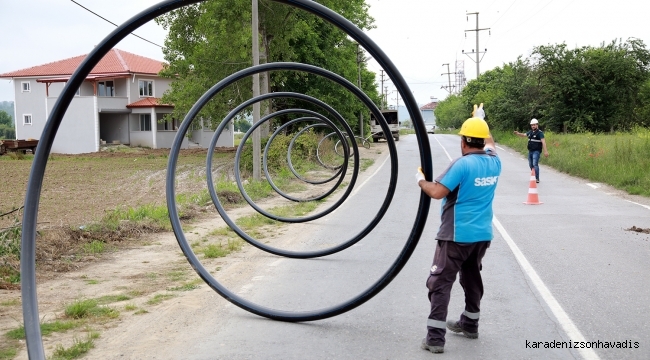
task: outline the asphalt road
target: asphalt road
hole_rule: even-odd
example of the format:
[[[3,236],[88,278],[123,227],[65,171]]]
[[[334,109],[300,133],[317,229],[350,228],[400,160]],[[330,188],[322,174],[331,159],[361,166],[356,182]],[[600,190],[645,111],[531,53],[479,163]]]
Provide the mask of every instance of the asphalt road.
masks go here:
[[[326,320],[294,324],[267,320],[230,305],[220,318],[212,318],[207,308],[203,320],[193,325],[193,340],[181,348],[166,349],[167,358],[209,359],[427,359],[431,357],[489,359],[650,359],[650,302],[649,274],[650,236],[624,230],[633,226],[650,228],[650,202],[636,204],[586,181],[570,177],[542,166],[539,194],[542,205],[526,205],[530,172],[522,156],[499,148],[503,166],[495,201],[495,238],[483,262],[485,293],[482,303],[479,340],[471,340],[448,332],[444,355],[431,354],[418,348],[426,330],[426,320],[429,309],[425,284],[435,247],[434,237],[439,225],[439,201],[433,201],[424,234],[408,264],[386,289],[365,304],[345,314]],[[399,177],[396,195],[386,216],[372,233],[354,247],[322,259],[294,260],[271,256],[250,283],[235,291],[250,300],[264,306],[286,311],[302,311],[326,308],[355,296],[376,281],[392,264],[412,228],[420,192],[413,175],[419,163],[416,137],[403,136],[398,143]],[[306,226],[296,234],[300,248],[294,250],[318,248],[341,242],[362,229],[375,214],[385,194],[390,164],[388,161],[339,209],[325,219]],[[433,156],[434,176],[442,172],[453,158],[460,156],[459,137],[450,135],[429,135]],[[591,342],[624,342],[633,349],[554,349],[532,348],[536,342],[565,342],[584,341],[580,346],[592,347]],[[464,309],[462,290],[456,282],[449,309],[449,318],[457,318]]]

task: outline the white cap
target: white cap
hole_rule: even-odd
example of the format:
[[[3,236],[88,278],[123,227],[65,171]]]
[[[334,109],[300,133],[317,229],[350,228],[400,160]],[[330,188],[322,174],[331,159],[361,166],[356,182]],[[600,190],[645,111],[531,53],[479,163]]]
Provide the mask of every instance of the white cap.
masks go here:
[[[531,126],[533,124],[538,124],[538,120],[534,118],[530,121]]]

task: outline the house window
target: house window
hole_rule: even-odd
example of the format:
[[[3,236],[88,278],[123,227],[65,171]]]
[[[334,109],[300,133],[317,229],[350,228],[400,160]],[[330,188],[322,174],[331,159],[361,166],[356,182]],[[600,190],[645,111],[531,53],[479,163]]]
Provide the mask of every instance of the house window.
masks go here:
[[[153,81],[149,80],[139,80],[139,95],[142,97],[153,97]]]
[[[32,125],[32,115],[30,114],[24,114],[23,117],[24,122],[22,123],[25,125]]]
[[[28,80],[27,82],[21,82],[21,86],[22,92],[31,92],[31,84]]]
[[[103,97],[114,97],[115,95],[114,86],[114,82],[112,81],[101,81],[99,82],[98,83],[98,96]]]
[[[177,130],[179,128],[180,122],[180,121],[176,119],[171,119],[173,120],[166,120],[162,123],[160,124],[160,128],[162,128],[162,130],[173,131]]]
[[[140,131],[151,131],[151,115],[149,114],[140,114]]]

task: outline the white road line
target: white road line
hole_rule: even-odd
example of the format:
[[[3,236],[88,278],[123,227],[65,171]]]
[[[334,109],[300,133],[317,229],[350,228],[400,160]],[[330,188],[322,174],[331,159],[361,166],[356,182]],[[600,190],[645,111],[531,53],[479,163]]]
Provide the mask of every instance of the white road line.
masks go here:
[[[377,168],[375,172],[370,176],[360,185],[352,192],[350,196],[352,196],[356,195],[361,188],[371,179],[382,169],[385,164],[390,158],[390,154],[389,154],[381,165]]]
[[[493,216],[493,223],[510,248],[516,259],[524,272],[529,278],[548,306],[571,341],[586,341],[584,337],[543,282],[516,244],[495,216]],[[600,359],[593,349],[578,349],[578,351],[584,359],[595,360]],[[447,155],[451,162],[451,158],[440,142],[438,142]]]
[[[451,162],[452,160],[452,158],[451,157],[445,148],[440,142],[438,139],[438,137],[434,137],[449,159]]]
[[[546,303],[562,328],[566,333],[571,341],[586,342],[586,340],[579,330],[543,282],[516,244],[496,217],[493,217],[493,223],[510,248],[520,266],[540,294],[542,298]],[[583,349],[579,348],[578,351],[584,359],[600,359],[593,349]]]
[[[645,205],[638,203],[628,200],[624,200],[631,203],[632,203],[636,205],[638,205],[645,208],[650,210],[650,206]]]
[[[586,185],[594,189],[598,189],[599,187],[599,185],[595,183],[587,183]]]

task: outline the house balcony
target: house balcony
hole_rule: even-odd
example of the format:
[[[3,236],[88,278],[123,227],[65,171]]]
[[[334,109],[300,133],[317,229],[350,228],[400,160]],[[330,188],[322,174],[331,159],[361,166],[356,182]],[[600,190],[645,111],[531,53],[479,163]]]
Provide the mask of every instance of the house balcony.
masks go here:
[[[128,97],[97,97],[98,111],[101,113],[130,113],[132,109],[128,109],[126,106],[128,103]]]

